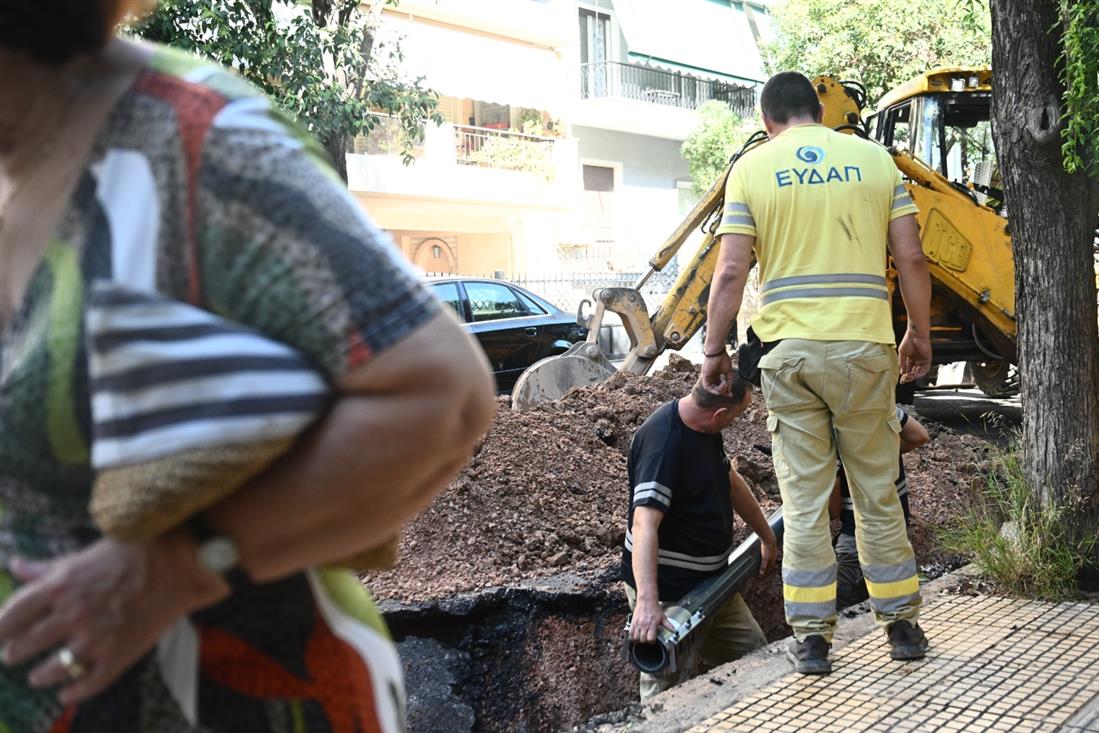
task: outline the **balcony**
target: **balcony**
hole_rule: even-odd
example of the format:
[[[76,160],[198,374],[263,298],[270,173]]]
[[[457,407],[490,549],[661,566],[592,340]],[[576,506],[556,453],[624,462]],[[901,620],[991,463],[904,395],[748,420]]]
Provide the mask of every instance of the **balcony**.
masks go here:
[[[573,125],[599,128],[676,140],[685,140],[699,123],[698,108],[707,102],[717,100],[727,103],[742,116],[750,117],[755,114],[756,88],[653,67],[612,61],[601,61],[580,65],[579,92],[570,115]]]
[[[454,125],[457,164],[531,173],[550,181],[555,175],[553,155],[557,139],[515,132],[472,126]]]
[[[646,66],[609,61],[581,64],[581,99],[617,98],[693,110],[712,100],[723,101],[744,117],[753,113],[756,99],[754,88],[719,81],[704,79],[677,72]]]
[[[570,207],[576,194],[578,175],[578,153],[575,139],[545,137],[489,128],[450,124],[427,127],[423,143],[412,151],[413,165],[403,166],[399,126],[396,120],[381,115],[370,137],[357,139],[353,151],[347,155],[349,186],[354,192],[413,198],[479,202],[538,208],[562,209]]]

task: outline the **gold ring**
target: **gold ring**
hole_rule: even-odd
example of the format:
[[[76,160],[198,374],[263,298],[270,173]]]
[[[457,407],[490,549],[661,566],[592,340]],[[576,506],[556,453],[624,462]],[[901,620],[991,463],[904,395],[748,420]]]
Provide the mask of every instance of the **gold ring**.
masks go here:
[[[85,673],[85,668],[83,664],[68,646],[63,646],[58,650],[57,655],[58,661],[71,680],[76,680],[82,677]]]

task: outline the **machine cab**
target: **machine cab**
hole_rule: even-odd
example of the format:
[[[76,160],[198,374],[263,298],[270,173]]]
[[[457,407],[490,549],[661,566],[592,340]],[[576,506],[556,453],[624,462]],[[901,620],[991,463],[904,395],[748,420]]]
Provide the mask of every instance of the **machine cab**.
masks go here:
[[[907,151],[981,203],[999,210],[1002,194],[991,129],[991,70],[987,68],[954,68],[937,69],[921,75],[892,91],[881,100],[878,111],[870,120],[870,135],[886,146]]]

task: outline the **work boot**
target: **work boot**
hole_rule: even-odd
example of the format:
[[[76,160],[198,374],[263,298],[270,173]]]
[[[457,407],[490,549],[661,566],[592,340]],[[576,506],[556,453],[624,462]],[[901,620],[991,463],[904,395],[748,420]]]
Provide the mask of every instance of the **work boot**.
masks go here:
[[[891,647],[891,658],[895,660],[914,660],[924,658],[929,645],[927,638],[918,625],[914,626],[906,620],[900,620],[889,625],[887,633]]]
[[[792,661],[797,672],[803,674],[830,674],[833,668],[828,658],[830,645],[822,635],[808,635],[803,643],[793,639],[787,649],[787,656]]]

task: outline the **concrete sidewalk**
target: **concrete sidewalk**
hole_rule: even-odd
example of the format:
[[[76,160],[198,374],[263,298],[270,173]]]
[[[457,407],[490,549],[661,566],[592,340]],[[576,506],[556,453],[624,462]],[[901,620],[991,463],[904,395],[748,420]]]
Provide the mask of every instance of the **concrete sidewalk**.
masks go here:
[[[740,731],[1052,731],[1099,733],[1099,603],[1055,604],[990,596],[940,595],[926,608],[920,620],[932,644],[927,659],[916,662],[898,663],[889,658],[887,641],[880,631],[872,629],[834,654],[834,673],[828,676],[810,677],[790,674],[689,728],[689,733]]]
[[[971,566],[933,580],[920,588],[925,604],[920,623],[927,630],[931,645],[927,659],[916,662],[894,662],[889,658],[887,641],[864,603],[841,612],[833,644],[834,673],[820,678],[796,675],[785,653],[789,639],[780,640],[737,661],[726,664],[651,699],[579,728],[586,733],[653,733],[729,731],[959,731],[1062,731],[1066,733],[1099,733],[1099,601],[1055,604],[973,593],[982,583]]]

